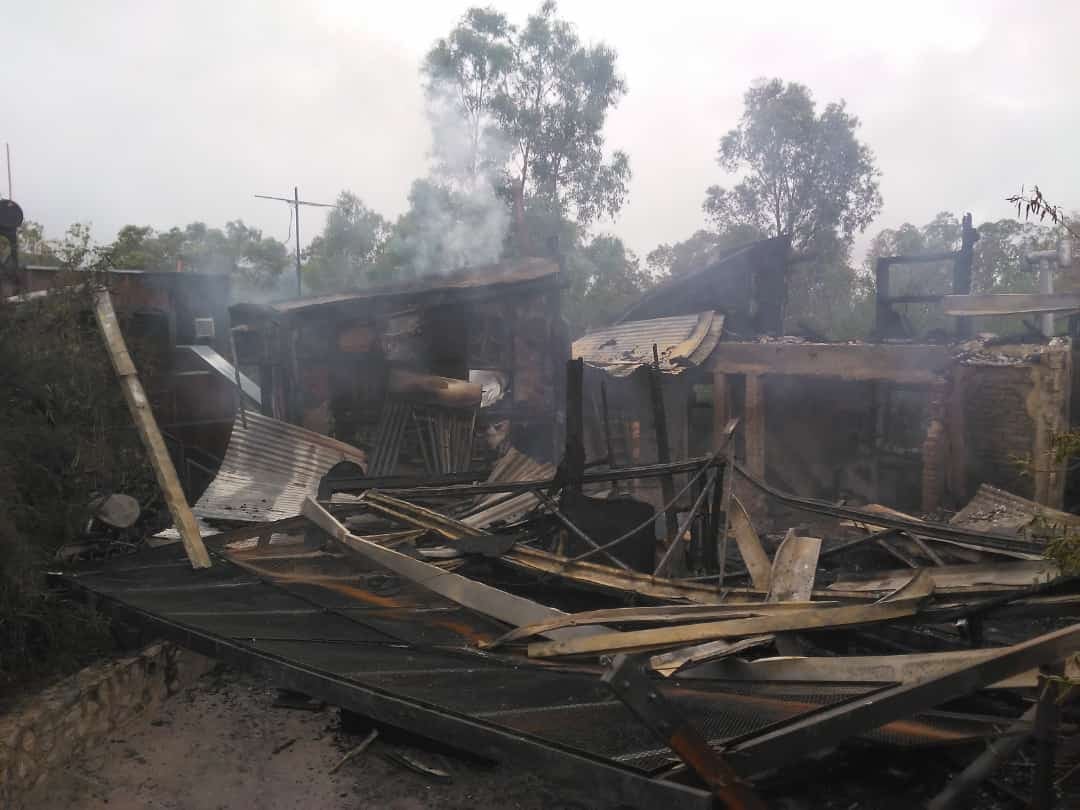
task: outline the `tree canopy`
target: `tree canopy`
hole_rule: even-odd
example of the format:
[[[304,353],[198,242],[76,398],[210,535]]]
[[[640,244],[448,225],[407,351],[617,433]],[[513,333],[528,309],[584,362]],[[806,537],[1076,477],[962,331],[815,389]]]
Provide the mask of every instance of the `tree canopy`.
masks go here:
[[[224,229],[211,228],[201,221],[159,232],[148,226],[126,225],[119,231],[116,238],[106,249],[112,267],[164,271],[186,270],[233,275],[240,285],[259,290],[271,289],[289,263],[289,253],[284,244],[278,240],[263,235],[260,229],[247,225],[241,220],[226,222]]]
[[[520,28],[510,24],[505,15],[491,9],[470,8],[447,37],[438,40],[425,58],[423,69],[432,125],[437,177],[450,182],[488,182],[512,205],[518,227],[518,252],[529,252],[544,244],[551,233],[533,234],[531,240],[524,235],[525,211],[533,207],[547,212],[549,223],[565,217],[584,226],[619,211],[625,199],[630,172],[627,154],[617,150],[606,158],[604,128],[608,114],[626,93],[625,82],[617,72],[615,51],[605,44],[583,45],[572,23],[558,17],[556,4],[548,0]]]
[[[380,255],[389,237],[390,226],[382,216],[369,208],[352,192],[345,190],[338,195],[335,208],[330,209],[321,233],[314,238],[303,253],[305,283],[315,292],[361,286],[371,273],[371,268]]]
[[[807,86],[774,79],[755,82],[744,96],[744,110],[738,125],[722,136],[717,159],[722,169],[741,177],[732,188],[708,187],[703,208],[718,230],[747,225],[769,236],[790,235],[794,250],[827,247],[824,243],[835,239],[848,246],[856,233],[863,231],[880,211],[882,200],[878,185],[879,173],[871,150],[856,137],[859,119],[847,111],[844,101],[827,104],[820,114]]]

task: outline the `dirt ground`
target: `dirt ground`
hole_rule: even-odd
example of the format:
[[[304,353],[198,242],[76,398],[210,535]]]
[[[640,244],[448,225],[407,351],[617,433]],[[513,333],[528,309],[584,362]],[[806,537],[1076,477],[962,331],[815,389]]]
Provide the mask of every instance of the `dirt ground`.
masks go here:
[[[277,692],[246,676],[227,671],[217,671],[201,679],[197,685],[167,702],[161,712],[115,734],[107,743],[83,755],[31,797],[26,806],[38,810],[145,810],[222,810],[237,808],[322,810],[326,808],[385,808],[389,810],[411,810],[497,807],[501,810],[583,809],[589,806],[586,801],[576,801],[562,790],[508,768],[489,767],[468,760],[377,738],[369,748],[332,773],[331,769],[366,736],[362,728],[351,734],[342,729],[339,711],[328,707],[316,712],[273,707]],[[449,784],[415,773],[385,758],[395,752],[449,773]]]

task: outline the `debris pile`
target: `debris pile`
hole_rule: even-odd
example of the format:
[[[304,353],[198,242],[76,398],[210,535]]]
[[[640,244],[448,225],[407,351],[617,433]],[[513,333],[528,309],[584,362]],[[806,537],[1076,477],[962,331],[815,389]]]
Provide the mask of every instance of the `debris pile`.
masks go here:
[[[129,557],[124,570],[69,577],[68,583],[97,592],[162,632],[162,627],[235,662],[261,668],[284,686],[493,759],[559,767],[559,779],[595,784],[598,806],[648,784],[647,807],[660,800],[717,799],[726,807],[755,807],[799,784],[789,765],[803,758],[856,756],[868,746],[902,752],[943,749],[956,764],[922,786],[941,808],[985,782],[987,757],[998,763],[1034,734],[1040,758],[1019,791],[1034,796],[1044,781],[1061,777],[1042,727],[1053,721],[1070,728],[1069,677],[1076,677],[1080,627],[1065,619],[1080,607],[1080,590],[1042,555],[1053,527],[1074,527],[1078,519],[987,486],[947,525],[878,506],[859,508],[788,495],[751,476],[722,448],[707,457],[634,467],[545,466],[512,449],[480,480],[368,486],[379,481],[357,474],[306,481],[300,514],[264,521],[243,510],[206,541],[218,572],[209,582],[193,571]],[[666,476],[677,481],[674,502],[654,511],[620,493],[617,483]],[[778,533],[759,530],[737,493],[801,513],[805,521]],[[644,567],[637,537],[653,538],[669,507],[678,512],[677,532],[664,539]],[[679,576],[665,575],[674,557],[683,558]]]

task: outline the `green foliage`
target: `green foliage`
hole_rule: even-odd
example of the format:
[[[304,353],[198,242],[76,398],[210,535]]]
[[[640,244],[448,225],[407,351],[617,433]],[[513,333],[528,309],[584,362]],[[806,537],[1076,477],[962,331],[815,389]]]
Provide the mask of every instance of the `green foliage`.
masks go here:
[[[337,207],[330,210],[321,234],[314,238],[304,253],[305,262],[303,269],[306,284],[315,292],[346,289],[366,284],[373,271],[373,266],[388,238],[389,226],[382,216],[366,207],[356,195],[348,191],[342,191],[337,198]]]
[[[646,256],[647,267],[654,276],[681,275],[700,271],[704,269],[720,255],[732,249],[764,238],[763,233],[751,225],[738,225],[722,232],[701,230],[694,233],[689,239],[672,244],[661,244]]]
[[[847,248],[834,244],[834,253],[816,254],[810,259],[793,263],[789,271],[789,287],[785,331],[790,334],[802,334],[815,339],[842,340],[865,339],[873,327],[874,312],[873,289],[865,277],[856,274],[847,262]]]
[[[599,235],[587,240],[577,239],[572,242],[573,246],[564,256],[564,270],[569,287],[563,298],[563,315],[569,326],[571,336],[577,337],[589,329],[605,325],[621,314],[646,290],[654,284],[654,278],[640,267],[639,259],[619,238],[608,235]]]
[[[485,178],[498,180],[498,171],[507,160],[507,148],[494,116],[493,100],[506,89],[506,81],[514,62],[514,28],[502,13],[490,8],[470,8],[447,37],[438,40],[426,56],[422,69],[433,135],[433,154],[438,174],[447,180],[459,182],[470,187]]]
[[[241,220],[227,222],[224,229],[210,228],[201,221],[159,232],[147,226],[128,225],[121,229],[113,243],[107,247],[112,265],[119,268],[161,271],[185,270],[232,275],[241,288],[264,290],[271,288],[289,264],[288,250],[282,242],[262,234],[261,230],[247,225]]]
[[[1022,222],[1012,219],[1003,219],[978,225],[979,239],[974,245],[972,292],[1033,292],[1038,281],[1027,265],[1025,255],[1031,251],[1051,248],[1055,242],[1054,228],[1033,222]],[[960,247],[961,227],[958,216],[948,211],[939,213],[928,223],[921,226],[905,223],[896,228],[883,229],[874,236],[868,248],[864,265],[864,282],[872,288],[874,265],[878,257],[955,251]],[[894,265],[890,270],[890,295],[947,293],[952,290],[952,261],[911,265]],[[908,323],[911,334],[920,335],[935,329],[950,328],[950,319],[941,314],[940,307],[933,304],[895,305]],[[984,331],[1015,332],[1023,330],[1022,319],[1010,318],[980,319],[979,328]]]
[[[107,643],[101,621],[88,612],[72,607],[44,586],[42,571],[60,545],[78,538],[86,521],[88,502],[94,493],[125,492],[137,498],[146,508],[158,500],[157,489],[89,309],[89,284],[97,282],[98,264],[77,275],[83,283],[23,305],[0,304],[0,464],[0,651],[0,685],[39,672],[73,665]],[[147,369],[136,341],[130,346],[144,373]]]
[[[730,189],[712,185],[707,191],[703,208],[720,231],[735,226],[750,226],[771,236],[790,234],[794,250],[824,247],[823,242],[838,240],[848,245],[856,233],[864,230],[881,209],[882,201],[878,186],[879,173],[871,150],[856,138],[859,119],[847,112],[845,102],[829,103],[819,115],[809,89],[802,85],[775,79],[754,83],[744,96],[744,112],[738,125],[722,137],[717,162],[729,173],[740,173],[740,181]]]
[[[425,86],[432,115],[436,169],[449,181],[484,179],[497,187],[522,218],[525,208],[543,206],[555,215],[586,225],[605,215],[614,215],[622,207],[630,174],[627,154],[617,151],[605,161],[603,130],[607,115],[626,92],[625,81],[617,74],[615,50],[603,44],[583,45],[573,25],[557,16],[557,4],[547,1],[519,28],[513,27],[501,13],[488,9],[471,8],[447,38],[437,41],[424,62]],[[554,234],[548,233],[531,235],[541,245]]]
[[[809,90],[804,85],[773,79],[754,83],[744,96],[744,109],[738,125],[722,136],[717,159],[722,169],[739,177],[734,187],[709,186],[703,208],[713,227],[674,245],[662,244],[648,254],[647,263],[654,274],[679,274],[701,270],[726,250],[758,239],[782,235],[790,236],[794,253],[789,280],[787,331],[832,339],[846,339],[864,336],[872,323],[871,287],[849,267],[849,248],[856,233],[863,231],[882,207],[877,170],[871,150],[856,137],[860,121],[848,112],[843,102],[829,104],[819,113]]]

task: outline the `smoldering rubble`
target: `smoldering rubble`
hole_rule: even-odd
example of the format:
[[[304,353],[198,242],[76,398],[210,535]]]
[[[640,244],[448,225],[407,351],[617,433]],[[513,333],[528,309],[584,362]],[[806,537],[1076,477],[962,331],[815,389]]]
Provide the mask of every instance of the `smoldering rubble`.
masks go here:
[[[596,806],[762,807],[799,795],[819,806],[893,806],[897,780],[907,785],[904,801],[943,809],[983,790],[1048,807],[1048,796],[1078,790],[1067,762],[1076,744],[1072,692],[1080,646],[1078,582],[1056,550],[1076,539],[1080,518],[1066,509],[1071,475],[1053,440],[1071,426],[1073,344],[1065,337],[1008,341],[976,331],[971,319],[1011,304],[970,297],[971,244],[952,254],[958,285],[947,304],[963,316],[947,341],[899,336],[887,284],[878,287],[879,332],[866,342],[828,343],[783,334],[788,244],[777,238],[748,245],[644,295],[616,322],[571,342],[560,316],[560,267],[544,258],[480,266],[360,291],[267,304],[238,304],[181,354],[206,388],[189,410],[157,416],[166,433],[184,432],[187,459],[211,457],[202,476],[156,448],[144,398],[127,397],[169,497],[175,526],[124,555],[94,553],[94,540],[73,551],[57,583],[94,599],[116,618],[266,678],[268,682],[468,753],[588,793]],[[125,391],[140,383],[106,312],[99,314]],[[1019,749],[1029,766],[1006,767]],[[119,293],[121,311],[139,298]]]

